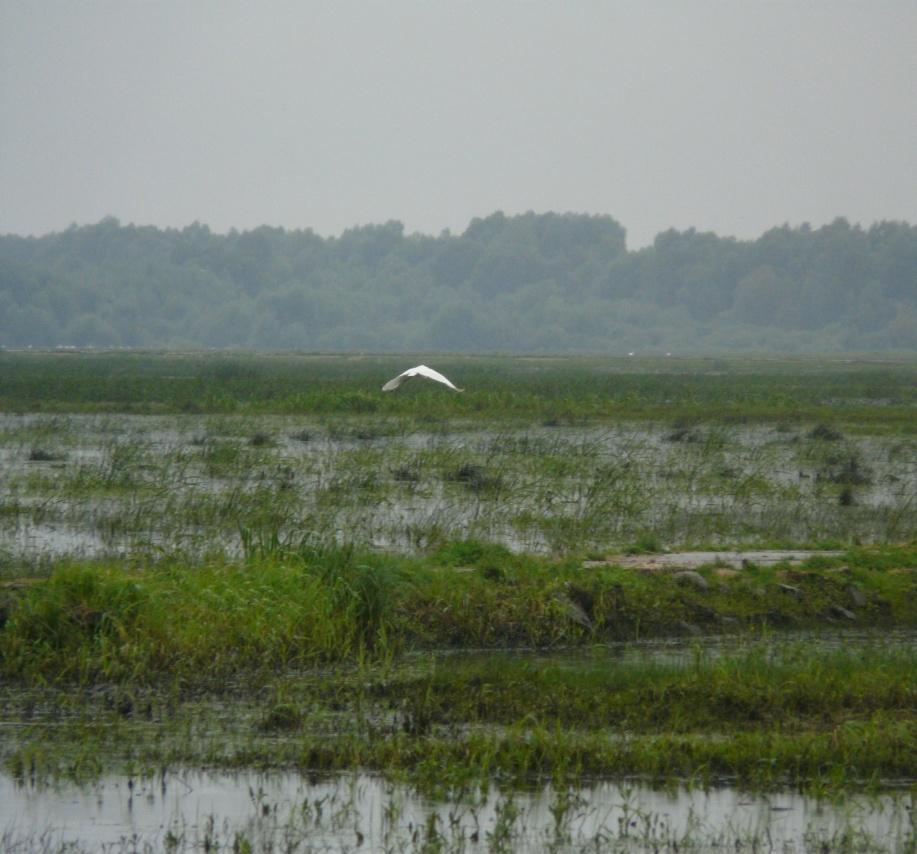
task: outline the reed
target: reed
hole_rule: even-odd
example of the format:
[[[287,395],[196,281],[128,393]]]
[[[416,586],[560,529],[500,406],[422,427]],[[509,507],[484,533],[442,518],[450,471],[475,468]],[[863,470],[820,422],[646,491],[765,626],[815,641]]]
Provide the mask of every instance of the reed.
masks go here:
[[[464,540],[447,544],[423,558],[367,552],[312,537],[286,539],[248,534],[247,558],[239,562],[204,561],[192,566],[168,561],[139,566],[75,563],[58,566],[46,582],[17,587],[5,594],[5,624],[0,633],[0,673],[27,679],[36,676],[81,681],[104,679],[151,681],[163,675],[195,674],[215,682],[238,674],[424,648],[549,647],[682,634],[687,631],[728,632],[759,630],[763,626],[836,626],[846,612],[861,626],[917,626],[916,575],[892,570],[916,563],[914,549],[857,550],[795,570],[751,566],[735,577],[720,578],[713,567],[702,569],[707,589],[681,583],[671,574],[642,575],[611,565],[584,571],[577,560],[555,560],[515,554],[499,545]]]

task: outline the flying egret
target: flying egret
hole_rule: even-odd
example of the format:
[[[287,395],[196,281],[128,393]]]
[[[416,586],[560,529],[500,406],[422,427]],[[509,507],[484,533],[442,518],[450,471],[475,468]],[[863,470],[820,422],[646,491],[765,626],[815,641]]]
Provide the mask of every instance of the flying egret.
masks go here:
[[[396,389],[405,382],[415,377],[421,377],[435,381],[445,385],[451,389],[461,392],[463,389],[457,388],[450,380],[440,373],[424,365],[419,365],[405,371],[386,383],[382,388],[383,391],[391,391]]]

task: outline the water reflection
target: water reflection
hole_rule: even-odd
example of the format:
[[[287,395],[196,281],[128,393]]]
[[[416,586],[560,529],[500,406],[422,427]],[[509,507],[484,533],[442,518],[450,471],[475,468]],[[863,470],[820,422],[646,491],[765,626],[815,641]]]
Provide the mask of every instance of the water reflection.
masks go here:
[[[480,662],[508,657],[518,661],[522,657],[544,666],[565,667],[581,671],[592,666],[603,668],[611,664],[635,664],[649,666],[679,666],[693,663],[699,659],[714,660],[720,657],[740,657],[744,655],[756,655],[775,660],[792,656],[795,651],[830,653],[844,650],[865,652],[880,650],[917,651],[917,631],[910,628],[851,628],[826,630],[784,630],[779,633],[713,634],[687,638],[679,637],[665,637],[548,649],[514,648],[469,650],[464,649],[417,652],[406,656],[407,660],[432,656],[452,660]]]
[[[297,773],[183,771],[139,779],[110,776],[90,786],[63,785],[34,787],[0,775],[0,841],[6,850],[55,850],[70,844],[66,850],[215,850],[224,846],[240,850],[338,851],[343,850],[396,851],[584,850],[707,850],[711,849],[796,851],[866,846],[892,851],[915,843],[911,795],[852,796],[840,802],[826,802],[792,793],[749,795],[730,788],[660,791],[641,785],[602,783],[569,790],[546,784],[529,792],[509,794],[493,787],[433,801],[408,788],[363,773],[311,780]]]
[[[412,551],[440,539],[473,537],[502,542],[513,550],[549,552],[606,548],[653,529],[670,542],[843,539],[870,542],[906,541],[915,531],[911,502],[917,485],[914,440],[895,436],[854,436],[829,446],[764,425],[709,426],[677,440],[668,425],[640,423],[609,426],[497,428],[452,422],[434,430],[391,419],[309,419],[275,416],[209,418],[198,416],[70,416],[54,418],[0,414],[0,552],[24,561],[69,555],[87,557],[188,550],[191,554],[218,549],[237,556],[239,525],[252,526],[263,506],[272,506],[283,536],[306,528],[340,533],[341,539],[379,548]]]

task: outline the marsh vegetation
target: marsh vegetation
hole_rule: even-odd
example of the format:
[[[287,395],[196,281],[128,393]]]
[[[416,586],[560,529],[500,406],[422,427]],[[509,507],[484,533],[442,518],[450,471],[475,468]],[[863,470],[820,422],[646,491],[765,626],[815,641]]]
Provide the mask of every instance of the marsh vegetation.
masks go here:
[[[420,797],[409,819],[369,828],[356,798],[333,847],[371,838],[393,850],[512,850],[514,844],[568,851],[587,844],[619,850],[689,850],[710,843],[760,847],[773,827],[674,824],[652,787],[780,794],[789,788],[836,802],[837,822],[793,825],[794,844],[853,850],[915,847],[914,827],[906,823],[917,752],[917,440],[913,416],[917,372],[911,365],[665,361],[452,359],[442,365],[468,389],[463,396],[410,387],[394,398],[377,392],[397,363],[358,358],[0,354],[0,675],[0,759],[20,798],[54,784],[148,787],[203,767],[243,775],[266,768],[296,775],[295,810],[258,800],[264,834],[235,825],[173,829],[175,851],[210,843],[274,846],[286,828],[306,851],[326,819],[307,812],[358,769],[381,811]],[[849,819],[857,792],[884,799],[895,788],[894,819],[859,837]],[[716,555],[737,547],[824,550],[806,558],[729,565]],[[710,548],[710,561],[668,569],[634,569],[637,554]],[[639,781],[641,837],[630,836],[609,781]],[[17,836],[8,828],[5,841],[51,851],[63,837]]]
[[[479,539],[506,545],[514,551],[553,554],[615,549],[647,537],[658,547],[723,543],[772,544],[907,542],[914,537],[917,470],[913,424],[915,372],[905,365],[678,361],[629,363],[625,360],[457,359],[449,367],[470,389],[463,395],[444,395],[431,388],[407,388],[392,396],[377,392],[396,362],[358,358],[115,356],[1,354],[0,454],[6,475],[0,488],[0,552],[7,564],[53,556],[240,554],[321,534],[340,543],[414,553],[453,539]]]

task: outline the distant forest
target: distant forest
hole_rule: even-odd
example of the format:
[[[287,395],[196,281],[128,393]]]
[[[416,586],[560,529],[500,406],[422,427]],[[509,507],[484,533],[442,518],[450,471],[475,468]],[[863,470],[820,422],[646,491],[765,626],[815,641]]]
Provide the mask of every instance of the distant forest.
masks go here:
[[[750,242],[691,230],[661,232],[650,247],[628,252],[623,227],[611,217],[550,213],[509,216],[499,213],[472,221],[463,234],[406,234],[400,222],[353,228],[336,237],[270,227],[221,235],[198,223],[179,230],[121,225],[115,218],[41,237],[0,236],[0,347],[98,346],[286,349],[310,351],[470,351],[651,353],[917,351],[917,226],[885,221],[865,229],[840,219],[820,228],[782,226]]]

